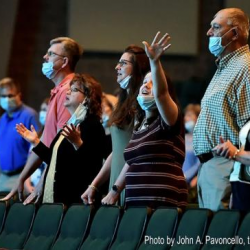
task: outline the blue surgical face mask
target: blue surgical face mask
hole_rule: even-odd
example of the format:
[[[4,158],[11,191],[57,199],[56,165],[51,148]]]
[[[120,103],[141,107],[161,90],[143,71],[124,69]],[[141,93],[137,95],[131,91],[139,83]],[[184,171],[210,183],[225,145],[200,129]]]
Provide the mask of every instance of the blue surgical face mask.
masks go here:
[[[17,103],[15,98],[13,96],[12,98],[6,97],[1,97],[0,100],[0,104],[3,110],[4,109],[6,111],[14,111],[17,107]]]
[[[188,133],[192,133],[194,129],[195,125],[195,121],[191,120],[186,122],[185,123],[185,129],[186,129]]]
[[[46,117],[47,112],[42,110],[42,111],[39,112],[39,119],[40,123],[44,126],[45,125]]]
[[[107,114],[103,114],[102,117],[102,123],[103,127],[108,127],[109,116]]]
[[[217,57],[222,53],[225,49],[233,40],[228,43],[228,44],[224,46],[220,43],[222,43],[222,39],[223,37],[224,36],[233,29],[236,29],[234,28],[231,29],[224,34],[224,35],[220,37],[209,37],[209,49],[212,54]]]
[[[129,82],[129,81],[131,77],[131,75],[128,75],[128,76],[124,78],[121,82],[119,82],[121,88],[123,89],[127,89]]]
[[[80,123],[85,119],[87,114],[88,108],[85,103],[86,99],[85,97],[85,100],[81,103],[79,105],[75,111],[67,122],[68,125],[72,124],[76,126]]]
[[[154,96],[151,95],[151,96],[138,95],[137,98],[137,100],[140,106],[143,110],[149,110],[154,109],[156,108],[156,104],[155,101]]]
[[[52,62],[44,62],[42,68],[42,73],[49,79],[53,79],[57,73],[60,69],[59,70],[55,70],[54,67],[54,63]]]

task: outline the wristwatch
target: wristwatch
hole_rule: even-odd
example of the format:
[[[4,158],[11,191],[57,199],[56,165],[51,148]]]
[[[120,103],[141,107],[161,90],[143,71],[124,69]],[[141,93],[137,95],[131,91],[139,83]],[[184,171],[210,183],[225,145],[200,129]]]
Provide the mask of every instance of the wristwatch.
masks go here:
[[[121,191],[119,186],[115,185],[113,185],[112,188],[113,191],[117,193],[120,193]]]

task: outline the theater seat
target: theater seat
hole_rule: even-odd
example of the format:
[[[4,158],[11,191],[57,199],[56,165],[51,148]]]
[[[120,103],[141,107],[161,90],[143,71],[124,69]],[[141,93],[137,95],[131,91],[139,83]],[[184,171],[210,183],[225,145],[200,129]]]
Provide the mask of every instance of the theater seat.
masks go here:
[[[178,226],[173,247],[172,246],[171,250],[198,250],[201,248],[204,237],[207,229],[212,217],[212,211],[208,209],[190,209],[186,210],[182,217]]]
[[[151,209],[144,207],[130,207],[125,211],[118,228],[117,234],[115,239],[110,249],[113,250],[122,250],[120,249],[128,250],[132,250],[137,249],[142,239],[146,226],[148,219],[152,212]]]
[[[95,215],[92,223],[91,224],[90,231],[88,236],[81,246],[80,250],[104,250],[108,249],[111,243],[121,215],[121,210],[119,207],[115,206],[101,206],[98,210]]]
[[[7,208],[8,210],[9,205],[7,201],[0,201],[0,233],[1,233],[3,228],[7,213]]]
[[[56,238],[59,231],[60,226],[63,216],[64,211],[64,207],[63,204],[49,204],[46,203],[42,204],[37,213],[34,222],[31,232],[31,233],[24,247],[25,250],[49,250],[55,241]]]
[[[139,250],[166,250],[170,248],[171,246],[171,239],[173,239],[177,227],[178,221],[179,216],[181,212],[181,210],[177,208],[172,208],[160,207],[155,210],[150,219],[144,236],[141,244],[139,248]],[[168,243],[167,241],[168,238]]]
[[[30,204],[25,206],[21,203],[17,202],[12,205],[11,206],[8,212],[5,224],[4,225],[3,230],[0,235],[0,248],[17,249],[22,249],[23,246],[25,242],[26,241],[32,225],[35,214],[35,206],[34,204]]]
[[[90,220],[92,216],[93,211],[93,207],[89,206],[86,206],[82,204],[74,204],[68,209],[63,219],[62,225],[61,227],[59,236],[56,241],[53,247],[52,246],[52,250],[77,250],[85,237],[87,232]]]
[[[241,240],[236,243],[238,244],[235,244],[234,250],[249,250],[250,248],[250,244],[249,240],[250,234],[250,213],[247,213],[243,219],[243,221],[242,221],[238,231],[237,236],[243,240],[243,242],[241,242]]]
[[[233,245],[234,244],[230,244],[231,242],[231,238],[232,240],[235,236],[239,225],[240,219],[240,212],[236,210],[218,210],[220,211],[216,212],[209,226],[208,231],[205,237],[204,245],[201,250],[227,250],[232,249]],[[230,242],[227,242],[228,239]]]

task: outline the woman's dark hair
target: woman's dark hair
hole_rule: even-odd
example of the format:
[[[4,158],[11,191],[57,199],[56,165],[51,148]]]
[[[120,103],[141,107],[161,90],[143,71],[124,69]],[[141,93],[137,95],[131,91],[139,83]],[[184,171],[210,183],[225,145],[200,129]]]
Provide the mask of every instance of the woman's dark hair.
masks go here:
[[[131,56],[131,60],[133,67],[131,77],[128,85],[128,89],[120,89],[118,96],[118,102],[114,111],[111,116],[110,120],[110,124],[114,124],[119,128],[123,129],[128,126],[129,127],[134,126],[134,120],[137,110],[138,104],[136,99],[142,82],[145,75],[150,69],[149,60],[146,54],[144,49],[135,45],[131,45],[125,49],[124,53],[129,53]]]
[[[83,90],[84,94],[86,97],[86,104],[88,108],[88,114],[93,114],[97,116],[101,119],[102,111],[101,103],[102,101],[102,91],[100,83],[94,78],[91,76],[87,74],[75,74],[75,75],[70,83],[70,85],[76,83],[78,87],[82,90]]]

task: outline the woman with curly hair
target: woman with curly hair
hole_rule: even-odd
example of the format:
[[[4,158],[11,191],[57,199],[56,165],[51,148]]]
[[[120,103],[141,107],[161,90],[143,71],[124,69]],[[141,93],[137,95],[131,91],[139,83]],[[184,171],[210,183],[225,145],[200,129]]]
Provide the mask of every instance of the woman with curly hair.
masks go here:
[[[43,202],[61,202],[68,206],[73,203],[81,202],[80,196],[84,190],[86,190],[88,184],[98,173],[101,167],[104,158],[105,142],[105,135],[104,130],[100,121],[102,112],[101,104],[102,94],[101,86],[95,79],[88,75],[82,74],[76,74],[70,84],[70,88],[67,92],[66,98],[64,103],[65,107],[70,111],[71,117],[67,123],[54,139],[49,148],[44,145],[40,140],[33,126],[29,131],[22,123],[16,126],[18,133],[25,139],[34,145],[33,151],[44,161],[48,164],[47,172],[44,183],[44,187]],[[28,199],[32,200],[35,197],[29,196]],[[92,157],[94,151],[95,157]]]

